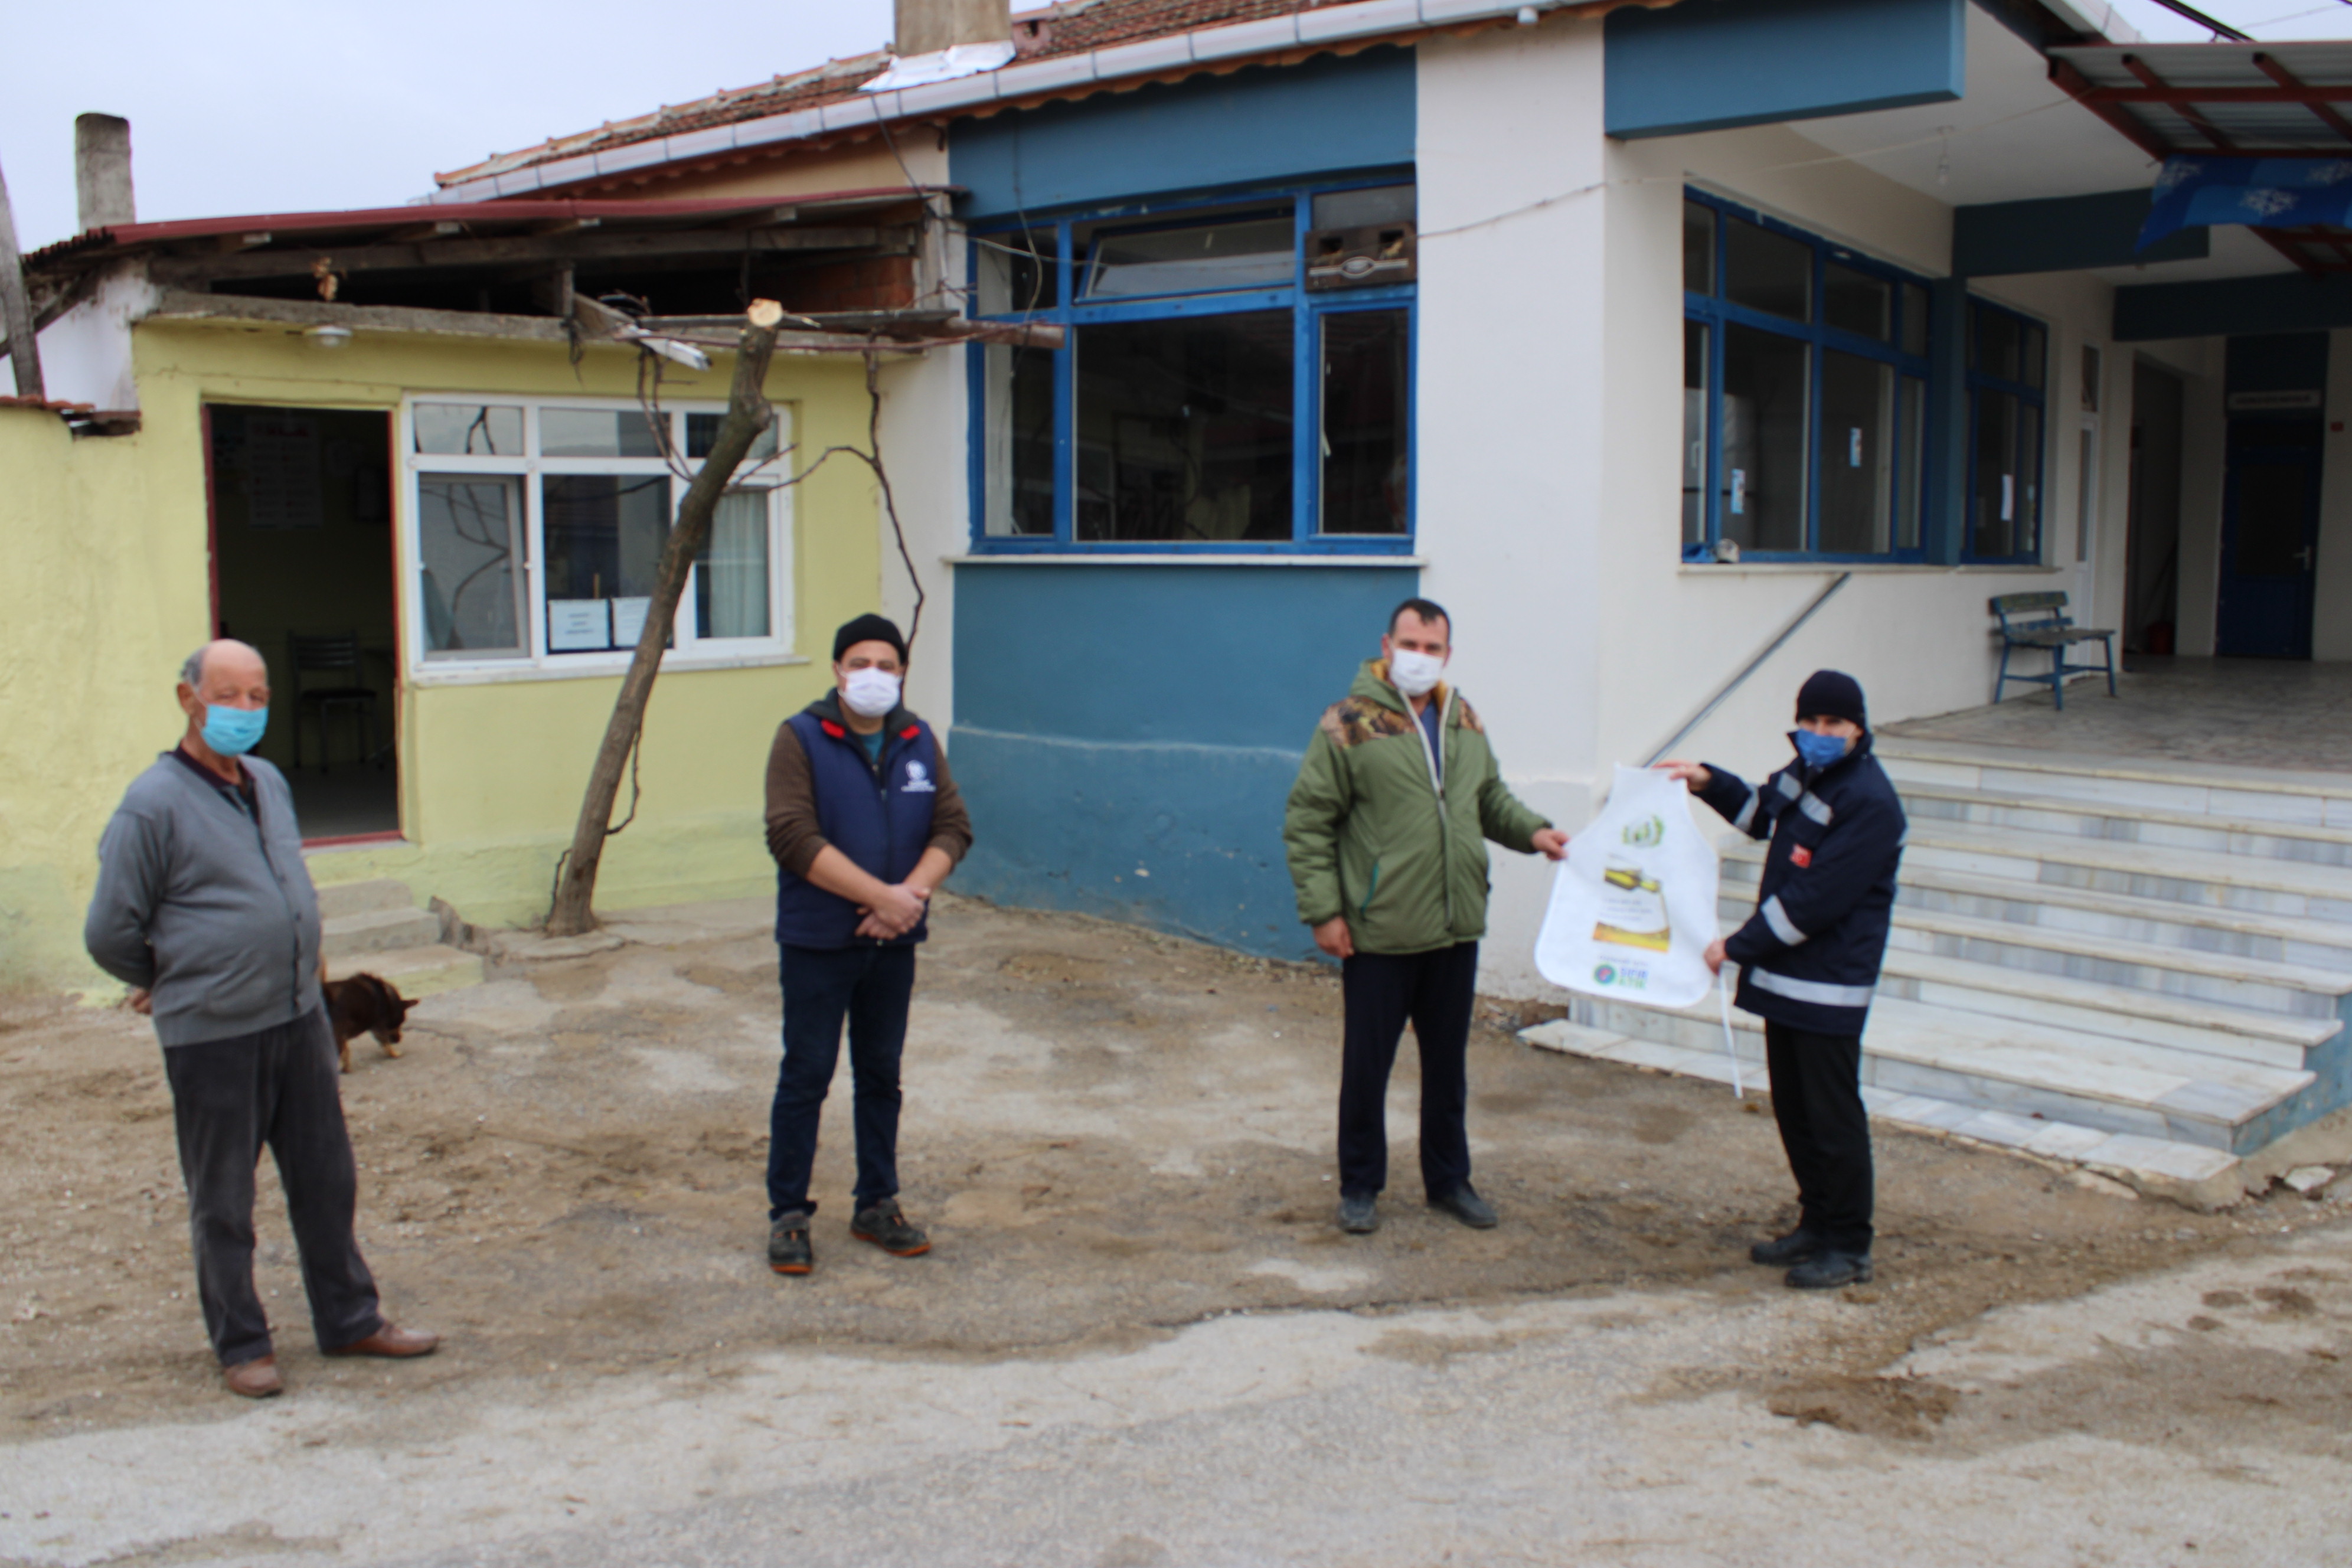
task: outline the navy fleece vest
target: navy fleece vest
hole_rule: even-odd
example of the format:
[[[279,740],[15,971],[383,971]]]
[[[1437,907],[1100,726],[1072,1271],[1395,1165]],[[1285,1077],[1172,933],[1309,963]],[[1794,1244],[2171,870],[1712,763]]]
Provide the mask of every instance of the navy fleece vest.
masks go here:
[[[869,763],[858,739],[835,721],[805,710],[788,721],[807,753],[821,830],[828,842],[867,873],[894,885],[910,874],[929,845],[936,795],[938,745],[929,725],[901,710],[893,714],[877,764]],[[855,931],[861,919],[854,903],[780,868],[776,940],[784,945],[836,951],[863,943]],[[908,946],[927,936],[927,920],[888,944]]]

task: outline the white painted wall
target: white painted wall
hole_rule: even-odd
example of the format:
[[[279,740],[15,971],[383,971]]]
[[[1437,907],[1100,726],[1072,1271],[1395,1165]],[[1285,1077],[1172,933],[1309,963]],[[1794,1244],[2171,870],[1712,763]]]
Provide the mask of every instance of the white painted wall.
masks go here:
[[[161,296],[141,270],[125,265],[101,281],[92,295],[37,334],[47,396],[53,401],[85,404],[103,412],[131,412],[140,407],[131,354],[131,326],[152,310]]]
[[[1601,276],[1605,202],[1577,197],[1511,217],[1499,216],[1604,178],[1601,25],[1551,20],[1542,26],[1423,44],[1418,52],[1419,289],[1416,505],[1424,591],[1453,613],[1455,649],[1451,676],[1482,714],[1509,783],[1529,805],[1571,828],[1589,814],[1602,689],[1596,678],[1606,578],[1600,550],[1608,404],[1622,394],[1603,373],[1610,311]],[[1497,850],[1482,985],[1522,991],[1550,874],[1542,862]]]
[[[2314,659],[2352,661],[2352,435],[2346,432],[2352,420],[2352,330],[2331,333],[2325,416],[2328,426],[2324,436],[2321,515],[2315,590]]]

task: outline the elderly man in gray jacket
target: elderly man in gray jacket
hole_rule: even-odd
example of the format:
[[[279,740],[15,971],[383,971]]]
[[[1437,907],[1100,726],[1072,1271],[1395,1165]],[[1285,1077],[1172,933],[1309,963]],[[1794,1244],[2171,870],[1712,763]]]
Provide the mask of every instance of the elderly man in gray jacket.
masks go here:
[[[100,875],[86,922],[85,945],[100,968],[133,987],[132,1006],[152,1016],[172,1090],[202,1310],[228,1388],[250,1398],[280,1393],[268,1322],[253,1283],[255,1168],[265,1143],[278,1161],[318,1342],[326,1354],[411,1357],[433,1351],[436,1336],[395,1328],[380,1315],[376,1286],[354,1242],[355,1163],[340,1101],[336,1051],[320,990],[320,920],[286,780],[270,763],[244,754],[258,741],[268,720],[268,670],[259,654],[246,644],[223,639],[199,649],[184,666],[176,698],[188,721],[182,742],[133,781],[100,839]]]

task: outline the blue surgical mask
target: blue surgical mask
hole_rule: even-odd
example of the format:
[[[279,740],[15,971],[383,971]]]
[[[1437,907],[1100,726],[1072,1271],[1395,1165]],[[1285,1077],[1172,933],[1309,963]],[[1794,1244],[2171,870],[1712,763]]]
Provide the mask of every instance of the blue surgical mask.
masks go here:
[[[260,740],[266,729],[268,714],[268,709],[247,710],[208,703],[201,736],[205,745],[216,753],[225,756],[241,755],[251,750]]]
[[[1792,732],[1792,739],[1800,757],[1810,768],[1822,769],[1841,759],[1848,752],[1849,742],[1843,737],[1801,730]]]

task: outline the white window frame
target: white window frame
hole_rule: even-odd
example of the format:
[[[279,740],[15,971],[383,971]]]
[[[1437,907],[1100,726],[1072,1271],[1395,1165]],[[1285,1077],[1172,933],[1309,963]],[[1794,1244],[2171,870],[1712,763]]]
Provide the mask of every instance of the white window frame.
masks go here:
[[[674,510],[688,488],[661,458],[544,458],[540,455],[541,410],[561,408],[622,412],[638,417],[642,407],[634,398],[523,395],[470,390],[409,392],[397,411],[396,447],[401,455],[398,542],[404,678],[422,686],[609,677],[627,669],[634,649],[551,653],[547,647],[542,477],[556,475],[668,475]],[[422,593],[419,480],[425,473],[517,477],[523,479],[525,647],[520,652],[476,657],[428,656]],[[807,663],[794,649],[793,577],[795,489],[783,485],[790,458],[781,456],[756,469],[748,465],[737,477],[769,488],[770,635],[759,637],[703,637],[696,622],[698,565],[681,595],[673,644],[662,661],[666,670]],[[418,405],[446,403],[521,408],[525,428],[523,454],[518,458],[418,453],[415,449],[415,409]],[[724,402],[688,401],[664,405],[674,451],[685,452],[688,415],[725,413]],[[778,454],[791,450],[794,410],[780,403],[775,409]],[[699,461],[687,460],[688,473],[699,472]]]

